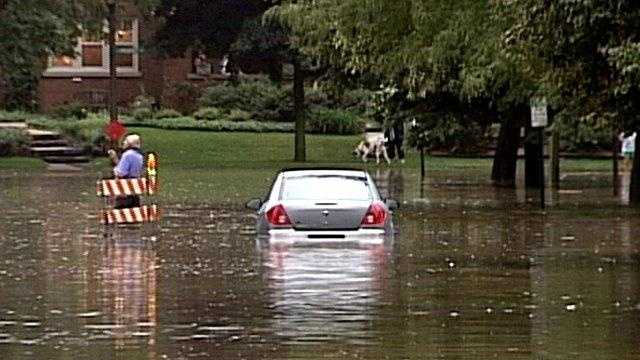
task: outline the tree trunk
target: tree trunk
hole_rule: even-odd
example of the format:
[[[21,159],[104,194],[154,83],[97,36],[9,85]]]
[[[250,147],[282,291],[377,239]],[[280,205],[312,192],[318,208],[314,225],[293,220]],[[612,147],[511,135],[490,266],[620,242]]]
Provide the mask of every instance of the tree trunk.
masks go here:
[[[541,169],[539,165],[540,148],[544,145],[540,143],[538,135],[538,130],[532,128],[529,123],[527,126],[527,139],[524,146],[525,154],[525,188],[540,188],[544,185],[541,181]]]
[[[640,149],[640,136],[636,136],[635,143],[635,148],[636,150],[634,155],[633,164],[631,172],[631,177],[629,193],[629,203],[635,206],[640,205],[640,157],[638,153]]]
[[[613,136],[613,148],[612,152],[613,182],[613,192],[614,196],[619,196],[619,190],[618,188],[620,183],[619,176],[619,155],[621,152],[621,143],[617,132],[615,132]]]
[[[552,134],[551,144],[550,159],[550,173],[552,188],[555,189],[559,189],[560,181],[560,160],[559,155],[560,139],[560,135],[557,126],[554,126]]]
[[[519,123],[513,119],[504,119],[500,127],[500,131],[492,168],[492,181],[495,186],[515,188],[517,169],[517,155],[519,144]]]
[[[295,152],[294,161],[299,162],[306,162],[305,130],[304,87],[304,76],[299,59],[294,57],[293,64],[294,73],[293,86],[294,107],[295,127]]]

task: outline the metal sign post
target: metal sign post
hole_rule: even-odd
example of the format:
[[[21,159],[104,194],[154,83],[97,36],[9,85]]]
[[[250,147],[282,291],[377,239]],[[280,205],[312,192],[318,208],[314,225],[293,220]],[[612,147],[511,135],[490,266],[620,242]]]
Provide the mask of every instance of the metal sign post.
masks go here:
[[[531,100],[531,126],[538,130],[539,150],[538,148],[540,183],[540,189],[541,208],[545,209],[545,186],[544,163],[544,132],[548,122],[547,107],[546,98],[535,98]]]

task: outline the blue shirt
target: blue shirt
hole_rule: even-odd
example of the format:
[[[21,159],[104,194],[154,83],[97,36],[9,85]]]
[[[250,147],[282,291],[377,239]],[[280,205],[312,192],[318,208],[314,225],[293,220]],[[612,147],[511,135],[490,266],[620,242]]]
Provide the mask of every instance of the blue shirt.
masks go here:
[[[120,178],[138,178],[142,176],[144,165],[144,158],[142,154],[137,150],[133,149],[129,149],[124,152],[122,156],[114,170],[115,175]]]

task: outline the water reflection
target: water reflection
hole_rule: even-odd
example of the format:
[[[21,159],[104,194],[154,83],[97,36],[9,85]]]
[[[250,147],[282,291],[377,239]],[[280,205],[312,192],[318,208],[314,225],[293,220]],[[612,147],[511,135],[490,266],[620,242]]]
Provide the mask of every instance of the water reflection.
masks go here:
[[[401,201],[404,197],[404,183],[405,179],[403,170],[399,168],[378,168],[370,174],[374,180],[382,198],[385,199],[389,198]]]
[[[269,291],[267,295],[271,304],[272,313],[271,326],[275,335],[282,338],[283,343],[312,343],[338,341],[345,343],[366,344],[374,340],[374,335],[371,331],[371,323],[376,318],[378,303],[382,294],[386,268],[388,250],[385,245],[347,246],[316,245],[312,246],[290,246],[274,244],[261,248],[265,270],[265,281]]]
[[[610,188],[581,188],[589,181],[577,177],[559,193],[559,205],[575,201],[584,207],[550,207],[544,214],[534,206],[511,206],[512,202],[526,203],[524,191],[496,190],[479,184],[463,186],[444,181],[428,183],[429,207],[406,206],[394,216],[401,231],[391,246],[300,246],[264,245],[255,250],[254,214],[224,207],[171,205],[154,243],[137,230],[119,228],[105,237],[93,214],[94,197],[85,202],[72,193],[79,185],[78,179],[57,179],[64,190],[54,194],[45,186],[31,188],[35,181],[0,183],[0,343],[0,359],[260,359],[377,358],[402,359],[472,358],[477,359],[638,359],[640,326],[637,320],[640,309],[640,218],[637,211],[598,205],[598,199],[611,199]],[[382,169],[375,175],[383,192],[409,202],[418,192],[416,177],[406,170],[395,181],[391,169]],[[47,201],[33,201],[40,196]]]
[[[155,344],[156,311],[156,255],[151,243],[142,239],[142,230],[133,228],[129,229],[116,229],[108,230],[105,236],[102,252],[102,258],[97,271],[96,277],[101,279],[97,293],[98,299],[104,314],[101,324],[92,325],[88,324],[86,328],[99,330],[112,327],[109,332],[118,348],[141,342],[151,345]]]

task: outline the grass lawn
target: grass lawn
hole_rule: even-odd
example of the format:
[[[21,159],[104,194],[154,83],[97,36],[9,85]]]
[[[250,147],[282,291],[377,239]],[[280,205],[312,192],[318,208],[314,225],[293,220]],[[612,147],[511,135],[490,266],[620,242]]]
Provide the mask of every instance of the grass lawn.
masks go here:
[[[286,167],[313,166],[334,166],[364,168],[371,170],[388,167],[384,165],[378,166],[371,162],[365,165],[350,154],[359,140],[359,136],[329,136],[313,135],[307,136],[307,162],[303,164],[293,162],[293,135],[274,133],[230,133],[187,131],[171,131],[143,128],[131,128],[142,136],[144,149],[158,152],[160,156],[160,175],[163,186],[162,198],[174,202],[208,202],[212,200],[237,203],[241,200],[264,195],[278,169]],[[474,177],[482,181],[489,181],[492,159],[477,158],[428,157],[427,168],[430,173],[449,174]],[[595,171],[600,172],[610,171],[610,160],[568,160],[561,163],[563,172]],[[415,174],[420,170],[419,155],[410,151],[405,165],[395,163],[390,166],[407,168]]]
[[[39,159],[34,158],[18,157],[9,157],[5,158],[0,158],[0,171],[37,171],[42,170],[46,168],[46,163]]]
[[[293,135],[289,133],[255,133],[187,131],[175,131],[145,128],[129,128],[142,136],[144,151],[156,151],[160,157],[161,199],[176,203],[205,203],[218,202],[239,204],[250,198],[264,195],[277,171],[285,167],[310,166],[334,166],[364,168],[371,170],[386,169],[389,165],[364,164],[350,154],[359,140],[359,136],[333,136],[307,135],[307,162],[303,164],[293,163]],[[481,182],[489,182],[492,159],[479,158],[427,157],[428,176],[471,178]],[[609,160],[566,160],[561,163],[561,172],[608,172],[612,168]],[[46,166],[42,161],[30,158],[0,158],[0,170],[13,171],[43,170]],[[406,164],[393,163],[392,167],[403,167],[410,176],[417,176],[420,167],[419,155],[409,150]],[[97,159],[87,171],[93,175],[97,171],[110,172],[106,159]]]

